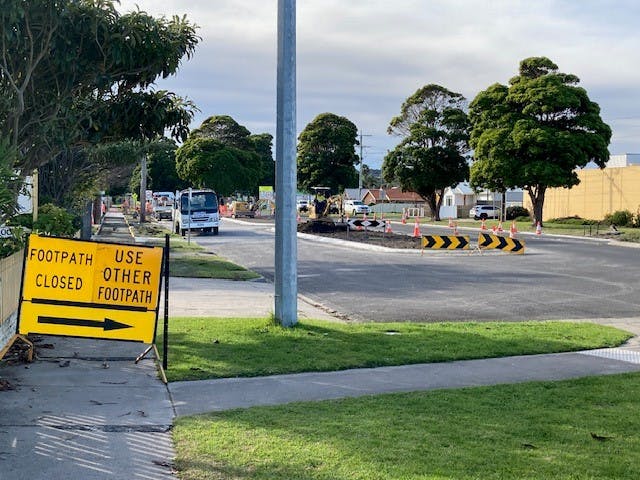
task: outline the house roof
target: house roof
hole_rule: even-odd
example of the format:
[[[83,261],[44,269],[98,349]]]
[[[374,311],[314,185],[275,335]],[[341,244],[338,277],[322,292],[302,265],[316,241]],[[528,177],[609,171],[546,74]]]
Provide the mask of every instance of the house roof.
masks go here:
[[[345,197],[348,199],[352,199],[361,200],[360,192],[360,188],[346,188],[344,191]],[[363,195],[367,192],[365,191],[367,190],[363,189],[361,191]]]
[[[388,199],[393,202],[424,202],[424,199],[420,195],[415,192],[405,191],[398,187],[391,187],[393,188],[386,189],[385,192]]]
[[[384,189],[376,188],[372,188],[374,189],[367,189],[366,193],[363,195],[363,199],[366,195],[371,195],[376,202],[378,202],[383,201],[387,199],[386,192]]]

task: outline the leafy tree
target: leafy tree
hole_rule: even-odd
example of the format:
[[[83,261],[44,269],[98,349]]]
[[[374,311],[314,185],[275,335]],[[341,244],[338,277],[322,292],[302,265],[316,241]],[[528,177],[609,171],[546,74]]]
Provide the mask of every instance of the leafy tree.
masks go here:
[[[147,161],[147,187],[155,191],[170,191],[181,190],[189,185],[178,176],[176,169],[176,154],[177,146],[174,140],[168,138],[164,138],[151,143],[146,147]],[[131,175],[130,184],[130,190],[135,192],[139,188],[140,182],[140,167],[138,164]],[[139,153],[141,156],[144,152]]]
[[[532,57],[520,61],[519,75],[511,79],[508,86],[496,84],[479,93],[470,105],[471,136],[470,144],[474,150],[475,160],[471,168],[471,184],[495,189],[520,187],[527,191],[533,206],[533,222],[542,222],[545,193],[548,187],[572,187],[580,182],[574,169],[585,166],[591,160],[603,169],[609,156],[608,147],[612,131],[601,119],[599,106],[590,100],[585,89],[578,86],[579,80],[575,75],[560,73],[556,64],[544,57]]]
[[[454,186],[468,177],[468,165],[465,155],[468,150],[468,118],[464,111],[465,99],[461,94],[452,92],[439,85],[429,84],[419,89],[403,103],[400,115],[393,118],[388,129],[388,133],[405,137],[397,147],[387,154],[383,162],[383,178],[388,182],[398,181],[403,190],[416,192],[426,200],[434,218],[438,221],[443,191],[446,187]]]
[[[0,139],[0,225],[2,225],[16,213],[18,209],[18,195],[20,191],[22,182],[16,174],[14,169],[17,153],[10,145],[9,141]]]
[[[349,119],[330,113],[324,113],[319,115],[305,127],[299,137],[297,160],[297,171],[298,185],[302,190],[309,191],[314,186],[323,186],[330,187],[332,192],[339,193],[346,188],[355,186],[358,182],[358,174],[354,166],[360,162],[354,147],[359,144],[357,140],[357,128]]]
[[[223,144],[244,150],[252,148],[250,137],[251,132],[245,127],[237,123],[231,116],[225,115],[217,115],[210,117],[203,122],[200,127],[192,131],[190,135],[191,138],[208,138],[217,140]]]
[[[259,186],[271,186],[275,187],[275,164],[272,151],[273,135],[266,133],[261,134],[251,135],[250,134],[249,139],[252,145],[253,150],[259,155],[261,164],[261,176],[258,182]]]
[[[363,187],[368,189],[380,187],[382,185],[381,172],[380,170],[372,170],[368,165],[364,164],[362,166],[362,179]]]
[[[257,193],[260,182],[264,180],[265,173],[263,169],[268,160],[272,163],[269,168],[273,170],[271,148],[272,137],[268,134],[252,135],[247,128],[239,124],[230,116],[220,115],[207,118],[198,129],[193,130],[186,141],[176,152],[176,169],[180,178],[194,185],[214,188],[218,193],[226,196],[238,191]]]
[[[6,0],[0,14],[0,134],[8,136],[12,146],[21,152],[20,167],[26,170],[48,163],[59,152],[87,144],[131,138],[147,140],[163,134],[166,128],[177,138],[186,138],[189,123],[193,114],[193,105],[169,92],[150,90],[158,76],[166,77],[176,72],[183,57],[190,58],[198,41],[194,26],[184,18],[154,18],[139,10],[120,16],[111,0]]]
[[[176,152],[176,166],[179,177],[198,187],[209,187],[215,189],[217,193],[227,196],[237,191],[252,191],[257,190],[257,184],[260,177],[260,159],[258,154],[252,151],[242,150],[232,146],[228,146],[218,140],[207,138],[193,138],[186,141]]]

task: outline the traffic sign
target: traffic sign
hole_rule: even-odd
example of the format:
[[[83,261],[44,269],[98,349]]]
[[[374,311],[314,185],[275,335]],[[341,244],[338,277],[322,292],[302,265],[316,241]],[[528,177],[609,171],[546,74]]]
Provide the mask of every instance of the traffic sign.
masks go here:
[[[159,299],[163,253],[163,248],[92,242],[31,235],[26,249],[18,329],[21,334],[36,333],[68,336],[138,341],[148,343],[154,342]]]
[[[480,233],[478,239],[478,247],[481,249],[499,249],[513,253],[524,254],[525,250],[525,243],[521,240],[504,237],[490,234]]]
[[[426,235],[422,237],[422,248],[439,249],[469,249],[469,236],[458,236],[454,235],[452,236]]]
[[[360,227],[369,228],[382,227],[386,226],[384,221],[373,220],[353,219],[349,220],[348,224],[353,227]]]

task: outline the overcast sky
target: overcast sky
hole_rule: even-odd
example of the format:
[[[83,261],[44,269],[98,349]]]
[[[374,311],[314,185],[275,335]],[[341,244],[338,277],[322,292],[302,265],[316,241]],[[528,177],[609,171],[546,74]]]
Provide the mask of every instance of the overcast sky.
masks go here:
[[[402,102],[424,84],[435,83],[461,94],[471,101],[478,92],[497,82],[504,84],[517,73],[520,60],[533,56],[547,56],[564,72],[576,74],[592,100],[600,104],[603,119],[613,130],[610,154],[640,153],[640,27],[640,2],[633,0],[297,0],[297,104],[298,132],[319,113],[330,112],[347,117],[359,127],[364,136],[364,161],[373,168],[380,168],[385,153],[399,141],[385,132],[391,118],[398,114]],[[201,111],[194,120],[194,128],[211,115],[227,114],[254,133],[275,133],[277,0],[121,0],[119,10],[124,13],[137,7],[155,16],[185,15],[200,27],[198,32],[202,39],[193,58],[184,62],[176,76],[158,85],[194,101]]]

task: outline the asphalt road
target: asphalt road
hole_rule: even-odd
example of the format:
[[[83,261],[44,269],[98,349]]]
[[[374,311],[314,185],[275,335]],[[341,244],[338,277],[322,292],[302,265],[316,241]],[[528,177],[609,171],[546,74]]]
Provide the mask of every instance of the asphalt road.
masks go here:
[[[604,242],[543,236],[523,236],[526,243],[526,255],[430,252],[423,255],[366,251],[357,245],[347,247],[298,239],[298,291],[308,297],[355,320],[391,321],[520,320],[611,318],[637,317],[640,309],[640,284],[637,279],[640,268],[640,249],[609,245]],[[224,221],[219,236],[202,236],[194,237],[199,244],[216,253],[273,279],[274,225],[256,225],[235,221]],[[478,232],[460,232],[474,237]],[[402,225],[394,225],[394,231],[398,231]],[[422,226],[423,235],[428,230]]]

